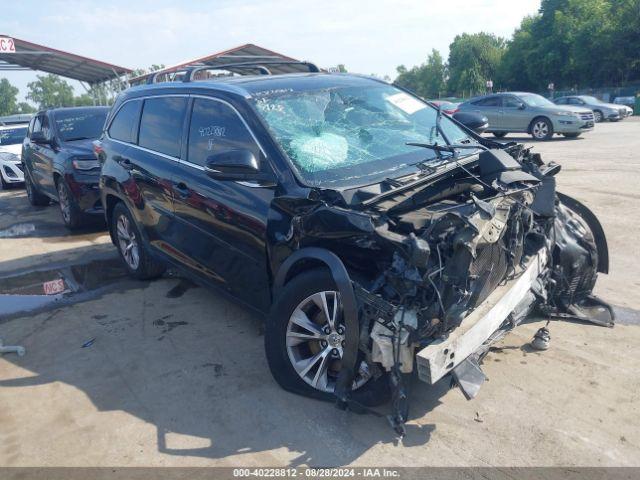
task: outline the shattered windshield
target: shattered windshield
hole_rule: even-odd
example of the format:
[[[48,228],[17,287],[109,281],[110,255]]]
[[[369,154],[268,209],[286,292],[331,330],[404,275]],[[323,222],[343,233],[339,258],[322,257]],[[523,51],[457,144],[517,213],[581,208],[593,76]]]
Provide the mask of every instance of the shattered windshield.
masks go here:
[[[303,180],[309,185],[361,185],[407,174],[416,170],[415,163],[437,159],[434,152],[405,144],[409,142],[446,144],[445,140],[436,130],[437,110],[415,97],[392,86],[377,83],[370,86],[341,86],[307,90],[288,88],[254,93],[253,100],[255,106],[266,122],[275,138],[286,153]],[[459,143],[467,138],[466,133],[444,115],[441,119],[441,127],[450,143]]]

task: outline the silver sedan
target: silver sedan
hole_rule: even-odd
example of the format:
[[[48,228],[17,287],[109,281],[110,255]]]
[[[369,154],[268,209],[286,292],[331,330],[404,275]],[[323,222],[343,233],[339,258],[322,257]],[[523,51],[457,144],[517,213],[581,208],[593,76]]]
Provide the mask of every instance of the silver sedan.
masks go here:
[[[544,140],[551,139],[555,133],[570,138],[578,137],[582,133],[594,128],[594,115],[592,111],[586,108],[570,106],[558,106],[547,99],[537,94],[521,92],[503,92],[474,98],[460,105],[459,111],[470,111],[483,114],[488,118],[489,122],[488,132],[499,138],[503,137],[508,133],[530,133],[535,139]]]
[[[626,117],[628,107],[605,102],[592,96],[582,95],[577,95],[575,96],[568,96],[560,97],[554,100],[557,105],[566,106],[575,106],[587,108],[593,111],[596,124],[597,123],[607,120],[612,121],[618,121]]]

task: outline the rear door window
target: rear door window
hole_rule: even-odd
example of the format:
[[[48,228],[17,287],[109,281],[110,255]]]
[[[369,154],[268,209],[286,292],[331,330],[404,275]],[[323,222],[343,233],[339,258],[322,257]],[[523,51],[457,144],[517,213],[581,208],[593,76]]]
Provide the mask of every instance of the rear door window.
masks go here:
[[[249,130],[239,116],[231,107],[220,101],[196,98],[193,105],[189,130],[188,161],[197,165],[204,166],[208,157],[213,154],[236,149],[248,149],[252,151],[257,159],[259,159],[259,149]]]
[[[187,97],[159,97],[145,100],[140,125],[138,144],[142,147],[177,158],[180,154],[183,122],[187,104]]]
[[[122,106],[111,123],[109,130],[109,136],[114,139],[129,143],[135,143],[136,141],[138,122],[142,103],[139,99],[135,101],[129,101]]]
[[[519,108],[522,103],[520,100],[515,97],[509,96],[505,96],[507,97],[503,97],[503,104],[505,108]]]

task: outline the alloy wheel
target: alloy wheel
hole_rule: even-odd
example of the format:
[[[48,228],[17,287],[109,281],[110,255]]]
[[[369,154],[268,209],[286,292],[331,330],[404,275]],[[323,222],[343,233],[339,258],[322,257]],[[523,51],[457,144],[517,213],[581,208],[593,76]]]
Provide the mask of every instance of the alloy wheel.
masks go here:
[[[549,131],[549,127],[546,121],[540,120],[533,125],[532,132],[533,136],[538,139],[542,139],[546,137],[548,135]]]
[[[603,118],[603,116],[601,112],[599,111],[595,111],[594,114],[594,121],[597,123],[601,122]]]
[[[334,391],[337,378],[341,368],[341,363],[345,338],[345,329],[342,319],[342,310],[339,293],[335,291],[321,291],[306,298],[296,307],[290,317],[286,331],[286,347],[289,359],[297,374],[308,384],[318,390],[330,393]],[[352,387],[355,391],[369,380],[370,376],[365,362],[361,362]]]
[[[68,192],[61,180],[57,185],[58,195],[58,199],[61,212],[65,223],[70,223],[72,213],[71,212],[71,201],[68,195]]]
[[[124,215],[120,215],[117,222],[116,229],[116,234],[120,251],[127,265],[134,271],[138,269],[140,261],[138,242],[134,231],[128,218]]]

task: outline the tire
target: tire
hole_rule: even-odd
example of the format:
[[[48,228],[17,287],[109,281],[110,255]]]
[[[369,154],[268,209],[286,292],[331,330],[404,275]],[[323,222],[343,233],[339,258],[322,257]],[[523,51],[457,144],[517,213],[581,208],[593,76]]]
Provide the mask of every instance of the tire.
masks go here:
[[[579,132],[573,132],[571,133],[564,133],[563,136],[567,138],[571,138],[573,139],[577,138],[582,134]]]
[[[506,136],[507,134],[507,132],[492,132],[492,135],[497,138],[502,138]]]
[[[2,190],[6,190],[9,189],[10,185],[5,181],[1,173],[0,176],[0,182],[1,188]]]
[[[139,229],[131,214],[123,203],[118,203],[115,207],[112,216],[111,223],[111,227],[119,254],[130,276],[140,280],[147,280],[160,277],[166,269],[165,265],[153,258],[148,249],[143,239]]]
[[[45,206],[49,205],[50,201],[49,197],[46,196],[38,191],[37,187],[33,184],[28,173],[25,171],[25,187],[27,195],[29,201],[32,206]]]
[[[529,131],[534,139],[539,140],[550,140],[553,136],[554,132],[553,130],[553,126],[550,120],[544,117],[536,117],[531,123]]]
[[[76,230],[82,226],[84,216],[71,192],[63,178],[58,178],[56,181],[56,189],[58,193],[58,202],[62,218],[65,225],[69,230]]]
[[[333,312],[335,299],[339,297],[333,278],[327,269],[314,269],[300,274],[287,283],[273,305],[267,320],[265,332],[265,347],[268,364],[274,379],[284,390],[313,398],[328,401],[336,401],[333,393],[341,356],[341,346],[339,356],[331,357],[334,348],[330,345],[335,339],[330,337],[344,331],[339,310],[335,318],[335,329],[329,334],[322,332],[322,322],[327,323],[320,307],[312,300],[309,310],[305,303],[325,292],[327,309]],[[386,374],[376,379],[369,378],[360,371],[355,381],[351,396],[353,400],[363,405],[374,406],[387,402],[390,396]],[[297,315],[300,323],[310,324],[313,330],[301,327],[292,321],[295,312],[306,312],[303,316]],[[287,344],[300,339],[294,335],[307,333],[307,338],[316,330],[314,339],[302,339],[295,345]],[[311,366],[308,376],[305,380],[299,371]],[[326,381],[317,372],[326,365]],[[296,357],[300,365],[297,370],[293,363]],[[325,347],[317,338],[326,338]],[[312,385],[314,378],[318,378],[317,386]],[[320,355],[323,350],[327,353],[324,357]],[[314,363],[313,358],[319,358]]]
[[[594,122],[596,123],[600,123],[604,120],[604,116],[602,112],[599,110],[594,110]]]

